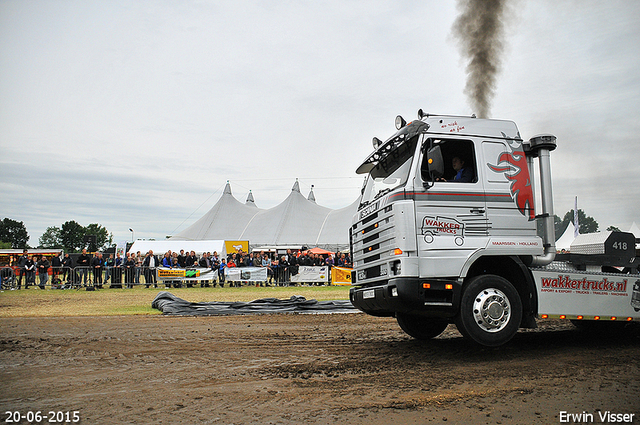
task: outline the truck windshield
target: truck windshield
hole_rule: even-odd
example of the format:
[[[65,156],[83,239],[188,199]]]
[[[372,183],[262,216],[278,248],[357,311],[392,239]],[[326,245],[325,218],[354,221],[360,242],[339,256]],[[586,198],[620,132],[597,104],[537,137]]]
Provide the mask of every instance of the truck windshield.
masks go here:
[[[390,152],[378,161],[376,165],[371,170],[367,178],[364,189],[361,202],[360,207],[364,206],[394,189],[405,184],[408,177],[418,137],[415,137],[405,143],[400,144],[396,149]]]

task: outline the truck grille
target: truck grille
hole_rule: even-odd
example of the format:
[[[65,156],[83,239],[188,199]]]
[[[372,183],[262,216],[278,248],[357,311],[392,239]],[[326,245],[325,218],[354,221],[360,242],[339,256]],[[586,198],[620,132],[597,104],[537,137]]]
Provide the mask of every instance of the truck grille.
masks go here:
[[[354,263],[355,275],[355,279],[352,283],[360,285],[376,282],[387,278],[386,267],[381,269],[381,264],[388,258],[395,245],[394,222],[391,205],[384,208],[382,208],[370,214],[352,226],[351,231],[352,253]]]

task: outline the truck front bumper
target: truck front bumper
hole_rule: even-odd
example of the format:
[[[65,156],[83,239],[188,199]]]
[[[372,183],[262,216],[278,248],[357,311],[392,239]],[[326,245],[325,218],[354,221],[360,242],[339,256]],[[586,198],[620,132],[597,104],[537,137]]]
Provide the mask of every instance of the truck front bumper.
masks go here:
[[[383,284],[366,287],[352,287],[350,291],[350,300],[355,307],[368,314],[376,316],[394,316],[396,312],[433,317],[452,318],[457,314],[459,301],[460,285],[457,281],[440,279],[435,280],[431,279],[427,280],[418,278],[399,277],[390,279]]]

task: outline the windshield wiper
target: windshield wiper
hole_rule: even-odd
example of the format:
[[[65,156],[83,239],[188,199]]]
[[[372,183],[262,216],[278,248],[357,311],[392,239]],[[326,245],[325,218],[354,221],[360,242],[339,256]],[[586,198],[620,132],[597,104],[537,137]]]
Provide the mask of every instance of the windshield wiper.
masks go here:
[[[391,188],[387,188],[380,190],[373,199],[377,199],[381,197],[385,194],[391,191]]]

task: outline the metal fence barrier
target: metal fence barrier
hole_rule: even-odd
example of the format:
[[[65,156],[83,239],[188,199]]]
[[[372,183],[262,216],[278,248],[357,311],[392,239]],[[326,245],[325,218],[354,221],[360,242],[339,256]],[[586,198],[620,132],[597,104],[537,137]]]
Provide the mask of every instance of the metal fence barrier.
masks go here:
[[[12,290],[36,286],[42,289],[49,287],[53,289],[79,289],[84,288],[91,290],[105,288],[132,288],[143,284],[147,288],[152,286],[157,288],[160,284],[166,288],[191,287],[198,285],[204,287],[227,286],[239,286],[249,284],[249,282],[241,281],[228,281],[217,270],[199,280],[182,281],[178,280],[158,280],[156,268],[137,266],[103,266],[49,267],[46,273],[42,273],[9,267],[0,268],[1,290]],[[259,283],[277,286],[287,286],[292,284],[291,277],[297,273],[298,266],[276,267],[271,268],[266,281]]]

